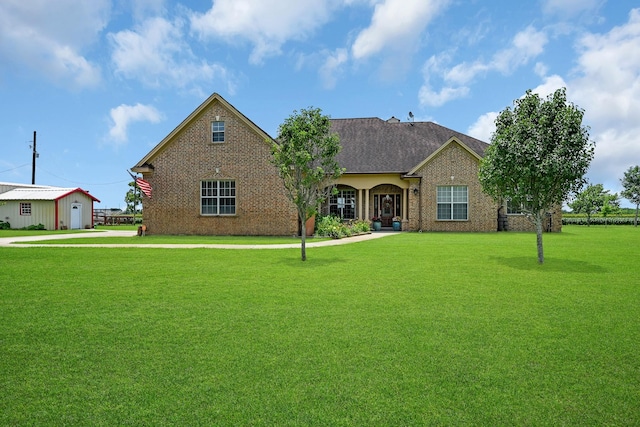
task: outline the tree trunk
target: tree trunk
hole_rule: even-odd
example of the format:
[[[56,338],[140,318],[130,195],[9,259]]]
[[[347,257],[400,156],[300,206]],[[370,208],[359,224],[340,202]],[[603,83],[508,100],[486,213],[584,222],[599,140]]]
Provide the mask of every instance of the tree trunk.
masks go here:
[[[542,235],[543,231],[543,214],[538,213],[535,217],[535,223],[537,238],[537,246],[538,260],[539,264],[543,264],[544,260],[543,247],[543,239]]]
[[[634,226],[637,227],[638,219],[638,212],[640,205],[640,204],[637,204],[636,207],[635,217],[634,222]]]
[[[299,213],[299,217],[301,222],[300,232],[301,238],[301,259],[302,261],[306,261],[306,215],[302,214]]]

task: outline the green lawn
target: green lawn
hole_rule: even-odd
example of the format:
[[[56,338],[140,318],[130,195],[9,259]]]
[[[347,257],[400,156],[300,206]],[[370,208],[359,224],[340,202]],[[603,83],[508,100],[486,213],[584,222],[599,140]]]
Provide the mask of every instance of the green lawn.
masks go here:
[[[534,234],[514,233],[485,234],[407,233],[349,245],[308,249],[308,262],[299,261],[299,249],[264,251],[197,249],[91,248],[0,248],[0,425],[429,425],[640,425],[640,230],[632,227],[565,227],[562,234],[545,234],[545,265],[537,265]]]

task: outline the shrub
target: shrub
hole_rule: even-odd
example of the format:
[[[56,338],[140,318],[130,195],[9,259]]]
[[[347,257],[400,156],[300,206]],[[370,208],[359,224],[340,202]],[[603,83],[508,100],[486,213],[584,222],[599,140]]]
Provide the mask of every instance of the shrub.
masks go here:
[[[610,217],[606,218],[602,217],[591,217],[589,224],[592,225],[634,225],[634,217],[628,217]],[[565,217],[564,215],[562,221],[563,225],[588,225],[586,217]]]
[[[336,239],[353,236],[351,235],[355,234],[369,232],[369,223],[361,220],[350,220],[345,223],[339,217],[332,215],[320,217],[316,223],[317,229],[316,231],[319,236],[335,238]]]
[[[9,222],[5,222],[1,220],[0,221],[0,230],[6,230],[10,229],[10,224]]]
[[[45,227],[42,223],[35,225],[30,225],[21,229],[25,230],[45,230]]]

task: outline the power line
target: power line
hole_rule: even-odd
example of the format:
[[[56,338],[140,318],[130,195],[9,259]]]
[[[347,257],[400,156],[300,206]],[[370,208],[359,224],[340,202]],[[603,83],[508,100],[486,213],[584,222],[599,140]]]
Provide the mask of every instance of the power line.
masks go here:
[[[13,168],[1,171],[0,172],[1,173],[3,173],[15,170],[29,165],[29,163],[27,163]]]
[[[70,180],[67,179],[56,175],[38,166],[37,169],[42,171],[54,177],[62,180],[68,182],[82,186],[105,186],[125,183],[126,182],[130,182],[130,179],[127,179],[113,182],[105,183],[93,183],[81,182]]]

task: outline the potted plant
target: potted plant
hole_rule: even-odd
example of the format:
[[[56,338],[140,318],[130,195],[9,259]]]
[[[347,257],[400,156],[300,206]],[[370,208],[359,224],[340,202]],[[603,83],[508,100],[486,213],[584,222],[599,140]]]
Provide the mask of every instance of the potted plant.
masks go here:
[[[382,223],[381,218],[376,216],[372,218],[372,223],[374,232],[375,231],[380,231],[381,229]]]
[[[401,231],[401,218],[397,216],[396,216],[392,218],[393,231]]]

